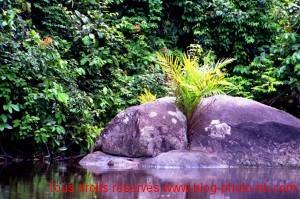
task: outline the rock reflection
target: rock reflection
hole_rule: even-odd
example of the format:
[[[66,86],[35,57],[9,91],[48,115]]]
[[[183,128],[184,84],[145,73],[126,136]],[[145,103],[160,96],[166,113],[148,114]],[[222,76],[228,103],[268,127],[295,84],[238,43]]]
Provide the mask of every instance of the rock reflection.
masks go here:
[[[230,184],[235,186],[243,184],[248,184],[254,187],[260,184],[266,184],[272,188],[276,185],[296,185],[296,189],[300,187],[300,169],[255,169],[243,168],[221,169],[181,169],[123,170],[116,170],[91,167],[84,169],[75,164],[60,164],[20,163],[22,164],[0,165],[0,199],[20,198],[25,199],[30,199],[35,198],[46,199],[50,198],[57,199],[63,198],[67,199],[80,198],[84,199],[89,198],[114,199],[144,199],[161,198],[184,199],[235,199],[244,198],[248,199],[257,198],[265,198],[269,199],[286,198],[291,199],[300,198],[299,190],[289,193],[274,193],[273,189],[265,194],[264,191],[257,193],[254,191],[248,193],[244,192],[235,192],[226,190],[226,192],[222,193],[222,185],[226,185]],[[68,185],[74,185],[74,192],[51,192],[49,188],[49,182],[54,182],[61,187]],[[179,191],[166,191],[167,185],[182,186]],[[189,192],[186,191],[189,186]],[[102,189],[98,188],[102,185]]]
[[[145,199],[156,198],[170,198],[174,199],[191,198],[199,198],[203,199],[220,198],[228,199],[247,198],[300,198],[299,190],[296,189],[300,187],[300,177],[299,170],[287,169],[256,169],[244,168],[222,169],[212,169],[168,170],[128,170],[124,171],[112,170],[101,170],[94,167],[87,168],[94,173],[94,181],[99,183],[100,182],[107,184],[110,189],[105,193],[97,193],[102,198],[141,198]],[[160,188],[158,192],[153,191],[141,190],[134,192],[131,191],[125,192],[124,186],[131,187],[129,186],[150,185],[159,185]],[[180,191],[167,191],[163,189],[167,186],[165,185],[182,185],[190,188],[188,192],[181,189]],[[279,189],[281,185],[294,185],[285,193],[275,193],[274,188],[277,184]],[[117,189],[118,185],[122,186],[119,191]],[[222,194],[222,187],[224,192]]]

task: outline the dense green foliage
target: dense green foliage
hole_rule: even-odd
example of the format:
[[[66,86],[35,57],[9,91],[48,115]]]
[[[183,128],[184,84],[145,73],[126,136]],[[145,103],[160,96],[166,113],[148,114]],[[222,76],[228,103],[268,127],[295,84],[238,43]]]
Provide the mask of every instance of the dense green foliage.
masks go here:
[[[131,105],[138,103],[138,96],[145,86],[155,92],[163,94],[163,75],[158,73],[157,69],[149,69],[154,51],[150,50],[160,41],[149,41],[144,34],[149,33],[151,28],[149,24],[140,24],[141,30],[137,29],[138,24],[134,24],[110,10],[108,5],[112,1],[103,1],[99,4],[95,1],[70,2],[45,0],[32,3],[21,1],[15,2],[5,1],[1,17],[1,91],[1,103],[5,112],[1,112],[0,128],[2,140],[9,138],[16,140],[25,139],[31,143],[43,147],[51,152],[63,151],[71,147],[79,146],[83,150],[91,148],[102,127],[117,113]]]
[[[125,108],[139,103],[139,96],[146,88],[159,97],[164,96],[168,90],[160,67],[153,61],[157,51],[166,51],[171,48],[176,52],[184,51],[192,44],[198,44],[206,52],[210,52],[218,58],[236,58],[235,62],[226,67],[231,76],[231,82],[236,85],[231,94],[274,103],[280,99],[294,100],[294,103],[284,103],[277,106],[299,116],[300,92],[299,78],[300,74],[299,0],[267,0],[253,1],[241,0],[173,1],[151,0],[40,0],[0,0],[0,143],[25,143],[31,153],[45,152],[56,156],[62,154],[65,150],[74,151],[85,151],[91,148],[96,137],[112,117]]]
[[[276,24],[276,33],[274,37],[270,38],[271,44],[264,46],[259,46],[260,54],[254,58],[252,62],[246,65],[238,65],[234,67],[232,79],[233,81],[239,89],[236,90],[236,94],[242,96],[259,100],[265,100],[266,103],[277,106],[279,108],[286,110],[299,117],[300,117],[300,68],[300,39],[299,35],[300,19],[300,1],[287,1],[280,2],[276,0],[271,11],[271,16],[269,20]]]

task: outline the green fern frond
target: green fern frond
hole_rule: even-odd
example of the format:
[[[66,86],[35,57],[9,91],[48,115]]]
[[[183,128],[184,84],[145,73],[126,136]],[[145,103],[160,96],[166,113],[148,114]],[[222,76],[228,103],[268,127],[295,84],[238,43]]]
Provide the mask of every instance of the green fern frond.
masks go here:
[[[153,95],[149,90],[145,89],[144,90],[144,94],[139,95],[138,99],[141,104],[149,102],[156,100],[156,95]]]
[[[174,95],[175,95],[177,104],[185,114],[188,120],[190,120],[196,108],[201,100],[205,97],[213,95],[222,94],[224,90],[225,90],[232,86],[225,78],[227,73],[222,72],[221,69],[235,60],[233,59],[226,59],[220,60],[216,63],[215,63],[207,58],[203,65],[199,66],[197,59],[192,59],[187,55],[183,52],[181,60],[179,57],[174,57],[174,55],[169,55],[158,53],[157,56],[157,63],[160,65],[167,76],[172,86]],[[206,56],[210,56],[209,54]]]

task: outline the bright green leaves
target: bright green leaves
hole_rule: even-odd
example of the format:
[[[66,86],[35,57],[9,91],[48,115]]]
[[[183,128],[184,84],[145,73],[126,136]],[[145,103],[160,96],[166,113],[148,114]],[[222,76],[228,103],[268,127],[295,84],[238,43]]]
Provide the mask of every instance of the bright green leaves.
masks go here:
[[[55,122],[56,120],[58,125],[59,123],[59,125],[63,123],[64,122],[66,122],[66,118],[64,114],[62,112],[58,111],[55,113]]]
[[[88,62],[89,58],[87,56],[83,57],[80,61],[80,65],[84,65]]]
[[[104,87],[103,90],[103,94],[106,95],[107,95],[108,91],[107,87]]]
[[[86,44],[87,46],[92,44],[93,42],[93,40],[88,36],[84,36],[86,37],[82,38],[82,40],[85,46]]]
[[[3,104],[3,109],[4,111],[8,111],[10,113],[14,112],[13,111],[13,110],[18,112],[19,110],[20,112],[19,106],[14,104],[12,104],[11,100],[8,104],[4,105]]]
[[[248,66],[241,65],[237,65],[235,66],[233,71],[238,73],[243,74],[249,75],[250,73],[250,65]]]
[[[95,139],[104,125],[121,110],[138,103],[137,96],[142,90],[144,85],[157,93],[163,94],[164,76],[157,71],[152,70],[150,55],[154,49],[164,47],[164,40],[157,37],[153,31],[157,29],[162,8],[162,0],[151,1],[151,21],[157,21],[149,23],[148,17],[144,12],[142,17],[133,16],[123,20],[119,13],[110,11],[110,5],[115,2],[109,0],[100,2],[94,1],[80,1],[73,4],[65,1],[55,0],[51,1],[42,0],[37,2],[29,4],[25,1],[12,1],[11,5],[4,7],[4,11],[0,13],[0,38],[4,45],[0,45],[0,60],[1,64],[0,75],[0,100],[7,102],[0,107],[3,111],[0,115],[0,130],[8,139],[28,139],[33,147],[47,145],[52,152],[65,153],[68,145],[79,145],[82,152],[92,147]],[[37,22],[29,17],[40,16]],[[123,26],[127,21],[129,25],[127,29]],[[145,7],[148,11],[148,2],[144,2]],[[118,1],[121,5],[123,1]]]
[[[63,102],[67,102],[67,101],[69,98],[69,96],[65,93],[58,93],[57,96],[58,101]]]
[[[12,129],[12,127],[9,123],[8,119],[10,118],[11,120],[11,114],[15,109],[18,110],[19,110],[18,106],[11,104],[11,101],[9,104],[5,105],[3,105],[3,109],[4,111],[8,111],[10,113],[2,113],[0,116],[0,131],[3,131],[5,129],[10,129],[8,130]],[[12,108],[13,107],[15,108]]]
[[[157,21],[161,20],[161,16],[162,14],[161,12],[163,8],[162,3],[164,2],[161,0],[149,0],[149,17],[150,21]]]
[[[300,72],[300,64],[296,64],[298,65],[295,65],[294,71],[296,72]]]
[[[22,120],[17,119],[15,120],[13,120],[13,127],[18,127],[20,125],[21,121]]]
[[[95,137],[94,134],[98,135],[100,132],[93,128],[89,131],[90,135],[83,131],[79,131],[80,127],[86,124],[93,126],[100,126],[95,120],[95,111],[93,100],[86,92],[79,89],[80,78],[86,74],[86,68],[80,67],[76,56],[72,57],[77,50],[74,46],[72,34],[70,31],[70,22],[66,16],[67,12],[65,8],[59,7],[56,0],[51,2],[42,0],[32,5],[35,9],[31,9],[30,4],[24,1],[12,1],[11,9],[7,6],[4,7],[4,11],[0,13],[0,37],[3,45],[0,45],[0,62],[1,67],[0,72],[0,101],[5,103],[0,105],[0,136],[5,135],[3,138],[16,140],[25,139],[32,143],[32,147],[47,145],[53,153],[65,146],[70,145],[79,144],[82,151],[87,150],[87,137]],[[34,16],[46,16],[40,13],[41,10],[46,11],[47,19],[41,19],[39,24],[35,24],[29,17]],[[85,34],[88,38],[87,42],[95,43],[97,35],[90,32]],[[81,22],[89,23],[90,19],[83,17]],[[24,17],[23,14],[30,11],[33,13]],[[39,30],[39,26],[44,26]],[[94,57],[90,57],[92,62]],[[90,62],[86,61],[83,65]]]
[[[19,112],[20,110],[19,106],[15,104],[12,104],[11,100],[8,104],[3,105],[3,107],[2,107],[4,111],[5,112],[0,115],[0,131],[4,131],[4,129],[9,129],[9,130],[13,128],[9,123],[12,122],[8,120],[12,119],[13,112]]]
[[[7,115],[3,114],[1,114],[1,118],[3,123],[6,123],[7,121]]]
[[[66,151],[68,148],[64,146],[65,147],[61,147],[57,149],[60,151]]]
[[[14,22],[15,18],[18,13],[20,13],[20,10],[16,9],[10,9],[8,10],[4,10],[0,15],[0,25],[4,28],[9,28],[13,30],[16,30],[16,24]]]
[[[0,131],[3,131],[5,129],[12,129],[12,128],[9,124],[3,123],[1,124],[0,122]]]
[[[44,91],[46,98],[46,99],[50,99],[54,97],[60,102],[67,104],[67,103],[69,99],[69,95],[63,91],[63,89],[62,85],[58,84],[54,82],[55,83],[50,83],[52,84],[52,88],[50,89],[45,89]]]

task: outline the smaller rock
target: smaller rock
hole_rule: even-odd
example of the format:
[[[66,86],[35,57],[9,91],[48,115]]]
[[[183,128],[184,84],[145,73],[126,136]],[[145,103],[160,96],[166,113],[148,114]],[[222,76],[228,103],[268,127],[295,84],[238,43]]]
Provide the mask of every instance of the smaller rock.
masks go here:
[[[155,101],[132,107],[125,110],[120,113],[105,127],[100,136],[96,141],[95,148],[109,154],[130,157],[153,157],[163,152],[167,152],[171,150],[184,149],[187,147],[187,130],[186,117],[177,108],[174,104],[163,101]]]

